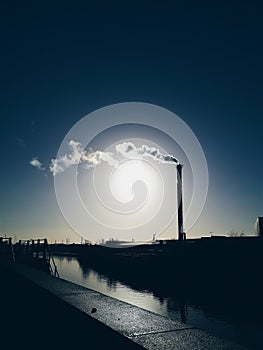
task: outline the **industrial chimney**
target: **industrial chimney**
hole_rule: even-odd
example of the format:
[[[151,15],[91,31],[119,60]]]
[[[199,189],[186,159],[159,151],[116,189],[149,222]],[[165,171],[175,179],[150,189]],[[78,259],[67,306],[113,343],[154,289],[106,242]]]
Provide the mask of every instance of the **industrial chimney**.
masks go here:
[[[181,241],[182,241],[186,238],[185,235],[183,228],[183,201],[182,182],[182,164],[179,163],[177,166],[177,195],[178,215],[178,240]]]

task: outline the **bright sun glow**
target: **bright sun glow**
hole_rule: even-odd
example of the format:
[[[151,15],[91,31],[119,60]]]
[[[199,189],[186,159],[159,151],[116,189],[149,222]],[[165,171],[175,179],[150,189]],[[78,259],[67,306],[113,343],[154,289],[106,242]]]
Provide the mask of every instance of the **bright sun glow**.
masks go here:
[[[131,159],[123,162],[116,168],[112,170],[110,181],[110,185],[111,191],[115,198],[122,203],[126,203],[132,201],[134,197],[133,187],[137,181],[142,181],[147,187],[147,191],[153,191],[156,184],[156,172],[151,165],[147,162],[137,159]]]

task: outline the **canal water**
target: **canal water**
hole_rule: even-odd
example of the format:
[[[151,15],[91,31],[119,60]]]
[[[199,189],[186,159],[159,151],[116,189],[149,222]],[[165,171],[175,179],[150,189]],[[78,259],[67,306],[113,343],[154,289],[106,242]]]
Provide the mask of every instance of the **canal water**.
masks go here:
[[[243,317],[241,322],[223,314],[217,315],[213,314],[199,306],[184,301],[183,303],[175,297],[167,297],[157,296],[152,292],[148,290],[137,290],[117,280],[113,280],[111,276],[101,274],[91,268],[83,268],[76,257],[72,256],[54,256],[55,261],[61,278],[62,278],[112,297],[137,306],[139,307],[184,323],[204,330],[214,335],[242,344],[248,345],[249,349],[263,349],[263,322],[248,319],[244,322]]]

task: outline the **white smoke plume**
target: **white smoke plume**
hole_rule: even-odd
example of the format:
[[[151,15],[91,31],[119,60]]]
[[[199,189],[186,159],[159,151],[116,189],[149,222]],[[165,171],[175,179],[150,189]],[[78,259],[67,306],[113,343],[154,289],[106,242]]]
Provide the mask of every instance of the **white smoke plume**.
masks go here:
[[[126,158],[143,157],[150,157],[162,163],[174,163],[178,164],[179,163],[177,159],[174,156],[170,155],[162,154],[158,149],[154,147],[150,147],[146,145],[142,145],[141,147],[136,147],[133,143],[129,142],[125,142],[121,143],[116,146],[116,151]]]
[[[31,165],[39,169],[40,170],[44,171],[45,169],[43,165],[37,158],[33,158],[30,162],[30,166]]]
[[[62,172],[66,169],[74,165],[78,164],[83,163],[86,168],[90,168],[99,165],[102,161],[106,162],[111,166],[117,166],[118,162],[113,156],[112,152],[96,151],[86,151],[80,143],[71,139],[68,144],[71,152],[59,157],[60,158],[51,159],[51,163],[49,168],[53,175],[55,175],[60,172]]]
[[[88,152],[84,149],[80,142],[70,140],[68,144],[70,152],[59,157],[51,159],[49,167],[50,171],[54,176],[59,173],[74,165],[82,164],[86,169],[95,167],[103,162],[107,163],[111,166],[117,167],[119,165],[119,161],[115,159],[113,153],[108,151],[93,151],[91,148]],[[124,142],[115,146],[115,152],[125,158],[138,158],[149,157],[153,159],[162,163],[179,164],[178,160],[174,156],[161,153],[159,149],[154,147],[150,147],[146,145],[144,145],[137,147],[131,142]],[[30,164],[42,170],[46,170],[45,169],[42,164],[37,158],[33,158]]]

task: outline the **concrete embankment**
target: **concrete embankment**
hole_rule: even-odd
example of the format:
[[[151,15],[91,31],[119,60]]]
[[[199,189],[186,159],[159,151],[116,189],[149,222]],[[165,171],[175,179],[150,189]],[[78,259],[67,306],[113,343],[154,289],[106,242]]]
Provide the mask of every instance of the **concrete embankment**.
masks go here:
[[[240,350],[245,348],[212,336],[202,331],[104,295],[62,279],[55,278],[46,273],[21,264],[15,264],[11,270],[3,270],[2,276],[1,289],[2,311],[1,316],[3,323],[2,333],[6,338],[11,349],[25,346],[27,349],[36,348],[42,345],[46,348],[52,348],[70,349],[84,346],[89,349],[134,349],[187,350],[191,349],[198,350]]]

